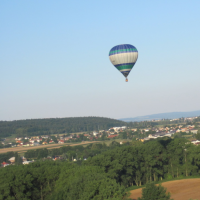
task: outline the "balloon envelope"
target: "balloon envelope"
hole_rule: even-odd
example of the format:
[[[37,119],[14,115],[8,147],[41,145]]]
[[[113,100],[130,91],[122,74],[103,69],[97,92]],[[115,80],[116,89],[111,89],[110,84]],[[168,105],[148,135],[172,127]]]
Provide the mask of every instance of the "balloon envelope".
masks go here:
[[[123,45],[118,45],[112,48],[109,53],[109,58],[112,64],[113,64],[126,78],[135,64],[137,60],[138,56],[138,52],[136,48],[136,47],[133,46],[129,44],[121,44]]]

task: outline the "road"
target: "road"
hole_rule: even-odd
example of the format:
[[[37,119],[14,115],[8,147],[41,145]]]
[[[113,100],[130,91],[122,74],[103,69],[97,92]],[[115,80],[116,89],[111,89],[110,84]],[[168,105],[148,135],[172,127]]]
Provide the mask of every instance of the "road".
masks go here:
[[[72,146],[83,145],[87,144],[101,142],[99,141],[92,141],[90,142],[83,142],[74,144],[72,143],[56,144],[41,145],[37,146],[22,147],[18,147],[8,148],[0,149],[0,153],[5,153],[13,151],[15,152],[19,152],[23,151],[24,152],[30,150],[45,148],[51,149],[55,148],[59,148],[63,146]]]

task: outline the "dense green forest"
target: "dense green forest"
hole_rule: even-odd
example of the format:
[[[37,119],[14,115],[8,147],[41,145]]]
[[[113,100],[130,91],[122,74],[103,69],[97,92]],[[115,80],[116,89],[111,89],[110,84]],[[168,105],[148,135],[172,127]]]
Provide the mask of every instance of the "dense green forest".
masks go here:
[[[44,149],[39,152],[27,152],[26,156],[32,158],[37,157],[38,161],[25,166],[23,165],[8,166],[0,169],[0,199],[4,200],[13,199],[17,199],[36,200],[40,199],[47,200],[62,200],[67,199],[71,200],[78,199],[84,200],[95,199],[126,199],[126,189],[134,185],[139,186],[153,181],[191,176],[199,176],[200,170],[200,146],[196,146],[192,144],[187,140],[182,138],[170,139],[169,138],[152,140],[145,143],[134,141],[121,145],[114,141],[108,146],[101,144],[93,144],[86,147],[63,147],[58,150],[50,150]],[[64,159],[56,161],[48,160],[48,156],[52,156],[61,154]],[[78,162],[71,162],[72,158],[77,158]]]
[[[75,117],[73,118],[63,118],[41,119],[30,119],[26,120],[6,121],[0,121],[0,137],[7,137],[13,134],[15,134],[20,137],[23,136],[34,136],[41,135],[60,134],[65,133],[84,132],[98,130],[103,130],[116,126],[122,126],[127,125],[127,123],[117,120],[108,118],[98,117]]]

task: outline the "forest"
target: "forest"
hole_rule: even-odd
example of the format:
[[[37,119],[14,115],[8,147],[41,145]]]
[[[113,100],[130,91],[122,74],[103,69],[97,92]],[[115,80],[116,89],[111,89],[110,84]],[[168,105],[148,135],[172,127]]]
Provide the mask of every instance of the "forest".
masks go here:
[[[55,134],[70,133],[103,130],[116,126],[124,126],[128,124],[125,122],[113,119],[100,117],[75,117],[73,118],[60,118],[38,119],[29,119],[25,120],[7,121],[0,121],[0,138],[6,137],[10,136],[14,134],[18,137],[30,136],[47,135]]]
[[[161,180],[170,180],[174,178],[181,178],[191,176],[199,176],[200,168],[200,146],[195,146],[183,138],[176,138],[174,139],[166,138],[151,140],[144,143],[138,141],[134,141],[121,145],[114,141],[108,146],[104,144],[92,144],[85,147],[75,146],[77,147],[62,147],[57,150],[49,150],[45,149],[33,152],[29,151],[25,155],[31,159],[36,158],[38,160],[28,165],[22,165],[18,162],[15,166],[9,166],[0,169],[0,200],[17,199],[36,200],[40,199],[45,200],[60,200],[67,199],[71,200],[78,199],[82,200],[97,199],[128,199],[128,188],[132,186],[140,186],[150,182]],[[58,155],[59,153],[63,159],[52,161],[49,157]],[[76,157],[76,162],[72,161]],[[4,159],[7,157],[4,154]]]

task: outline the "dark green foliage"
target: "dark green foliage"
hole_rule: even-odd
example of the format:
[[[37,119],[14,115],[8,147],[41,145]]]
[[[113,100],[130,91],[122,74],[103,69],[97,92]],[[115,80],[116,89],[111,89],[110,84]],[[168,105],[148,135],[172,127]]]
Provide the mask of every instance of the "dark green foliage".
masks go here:
[[[32,163],[26,166],[22,165],[9,166],[0,169],[0,200],[18,199],[35,200],[41,199],[45,200],[76,199],[125,199],[125,188],[135,185],[140,186],[155,181],[161,180],[165,178],[168,179],[191,176],[192,175],[199,176],[200,168],[200,146],[193,145],[184,138],[168,139],[164,138],[150,141],[143,143],[135,141],[129,144],[120,145],[116,142],[112,142],[110,146],[95,143],[91,144],[86,147],[80,146],[65,146],[55,149],[44,149],[30,150],[26,152],[25,157],[30,158],[38,158],[40,161]],[[151,187],[156,187],[155,192],[151,195],[160,195],[159,199],[167,199],[169,195],[162,196],[164,189],[151,185]],[[18,156],[11,152],[8,154],[0,154],[0,158],[4,161],[14,156]],[[46,156],[61,156],[64,160],[52,161],[47,161]],[[71,162],[74,158],[78,162]],[[155,200],[157,197],[153,197]]]
[[[38,162],[27,165],[9,166],[4,168],[0,170],[0,200],[29,200],[48,199],[48,196],[51,195],[54,189],[56,181],[59,178],[59,174],[62,167],[62,163],[58,162],[50,161],[44,162]]]
[[[195,136],[196,139],[199,140],[200,140],[200,130],[198,130],[197,134]]]
[[[139,200],[170,200],[170,193],[166,193],[166,189],[160,185],[156,186],[154,183],[150,183],[148,184],[147,184],[145,188],[142,189],[142,197],[140,198],[137,199]]]
[[[31,199],[32,194],[33,182],[33,178],[32,176],[27,169],[21,165],[22,166],[9,166],[5,168],[0,170],[0,199],[3,200],[12,199],[10,200],[18,199],[16,200],[25,199]]]
[[[77,160],[81,158],[81,159],[85,158],[92,157],[104,151],[115,147],[116,145],[119,146],[120,144],[116,142],[114,142],[115,145],[112,145],[109,147],[104,144],[96,144],[98,143],[91,144],[86,147],[80,146],[82,145],[72,146],[65,146],[58,148],[53,149],[49,149],[43,148],[45,149],[28,150],[24,155],[27,159],[40,159],[45,158],[49,156],[53,157],[57,156],[61,156],[60,155],[66,159],[71,160],[73,156],[74,160],[76,158]]]
[[[125,195],[125,188],[116,183],[116,181],[110,178],[105,174],[101,168],[97,167],[84,166],[82,167],[76,167],[72,169],[68,169],[64,170],[60,176],[60,178],[57,182],[54,195],[52,196],[52,200],[61,200],[65,199],[72,200],[77,199],[84,200],[97,199],[95,200],[108,199],[122,199]]]
[[[22,164],[22,160],[21,156],[17,153],[16,152],[14,156],[15,158],[15,165],[19,165]]]
[[[105,130],[111,127],[118,126],[122,126],[127,124],[128,123],[117,120],[108,118],[98,117],[76,117],[72,118],[63,118],[41,119],[20,120],[14,121],[0,121],[0,138],[7,137],[13,134],[15,134],[19,137],[26,136],[47,135],[54,134],[61,134],[79,132],[84,132],[98,130]]]

